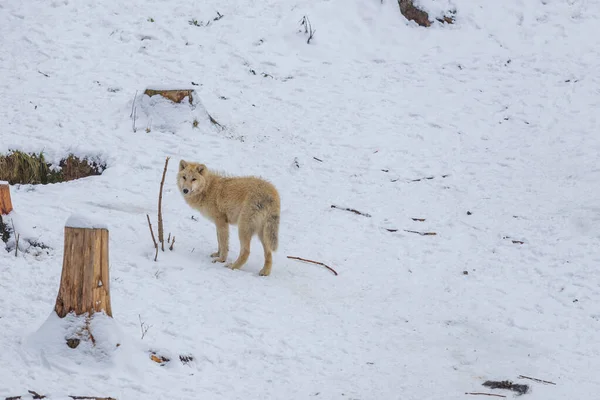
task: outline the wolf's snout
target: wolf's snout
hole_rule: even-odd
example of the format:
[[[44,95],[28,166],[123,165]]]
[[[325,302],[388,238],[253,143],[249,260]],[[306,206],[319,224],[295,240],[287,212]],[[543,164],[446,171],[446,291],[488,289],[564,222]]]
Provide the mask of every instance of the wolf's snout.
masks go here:
[[[186,187],[184,190],[183,188],[183,193],[186,194],[188,194],[189,191]]]

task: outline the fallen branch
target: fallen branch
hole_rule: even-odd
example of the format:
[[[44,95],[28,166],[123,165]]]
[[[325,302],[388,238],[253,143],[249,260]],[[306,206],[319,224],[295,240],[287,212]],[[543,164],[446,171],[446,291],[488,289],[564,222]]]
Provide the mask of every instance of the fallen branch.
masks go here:
[[[76,396],[70,395],[68,396],[75,400],[116,400],[115,398],[109,397],[99,397],[81,396]]]
[[[67,396],[74,400],[116,400],[115,398],[109,397],[82,396],[78,396],[71,395]],[[36,400],[48,398],[44,395],[41,395],[35,391],[29,390],[28,389],[28,393],[32,396],[32,398]],[[23,399],[23,397],[21,396],[13,396],[11,397],[6,397],[5,400],[16,400]]]
[[[414,233],[423,236],[434,236],[438,234],[435,232],[423,232],[408,230],[403,230],[410,233]]]
[[[505,398],[508,396],[503,395],[486,393],[476,392],[467,392],[464,394],[469,395],[476,395],[485,396],[498,397]]]
[[[331,205],[331,208],[333,208],[337,209],[351,212],[356,214],[359,215],[367,217],[371,217],[371,215],[370,214],[361,212],[355,209],[350,208],[340,207],[335,205]]]
[[[163,229],[162,208],[161,210],[162,204],[162,195],[165,178],[168,164],[170,157],[167,157],[166,159],[161,181],[159,194],[158,207],[158,239],[161,244],[161,248],[164,253],[164,240]]]
[[[337,276],[338,274],[334,269],[325,264],[321,262],[311,260],[293,256],[287,256],[287,258],[297,260],[315,264],[323,266],[331,271]]]
[[[536,378],[534,378],[522,375],[519,375],[518,378],[523,379],[528,379],[536,382],[543,383],[547,384],[556,385],[556,383],[549,381],[544,380]]]
[[[158,245],[156,241],[155,237],[150,220],[149,216],[147,213],[147,218],[149,227],[154,245],[154,246],[156,250],[154,261],[157,261],[158,249]]]

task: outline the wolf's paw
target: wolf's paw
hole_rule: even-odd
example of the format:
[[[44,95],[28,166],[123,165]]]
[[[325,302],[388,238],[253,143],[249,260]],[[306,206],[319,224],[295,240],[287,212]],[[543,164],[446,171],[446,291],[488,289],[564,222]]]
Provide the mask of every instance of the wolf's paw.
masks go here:
[[[210,257],[212,258],[216,258],[220,256],[220,255],[219,251],[216,252],[211,254]]]
[[[269,276],[271,271],[270,267],[269,269],[264,268],[260,270],[259,273],[260,276]]]
[[[234,270],[239,269],[239,267],[237,267],[236,268],[235,263],[229,263],[225,265],[228,268]]]
[[[226,258],[224,257],[216,257],[218,258],[213,258],[212,262],[215,263],[219,262],[222,263],[226,262]]]

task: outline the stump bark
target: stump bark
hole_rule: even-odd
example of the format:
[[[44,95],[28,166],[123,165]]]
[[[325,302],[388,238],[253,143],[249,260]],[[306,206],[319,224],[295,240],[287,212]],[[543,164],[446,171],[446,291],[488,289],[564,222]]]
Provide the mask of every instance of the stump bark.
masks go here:
[[[0,215],[6,215],[10,213],[13,209],[10,193],[10,185],[6,182],[2,182],[0,185]]]
[[[61,319],[71,312],[78,315],[103,311],[112,318],[112,312],[110,298],[109,275],[109,234],[108,229],[95,227],[82,227],[64,226],[64,246],[63,265],[60,286],[54,310]]]

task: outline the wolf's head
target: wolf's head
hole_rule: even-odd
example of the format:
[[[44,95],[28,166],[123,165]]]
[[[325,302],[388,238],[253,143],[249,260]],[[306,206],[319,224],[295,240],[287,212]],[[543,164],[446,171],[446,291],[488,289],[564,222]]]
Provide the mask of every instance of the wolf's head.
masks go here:
[[[204,164],[189,162],[181,160],[179,164],[179,171],[177,177],[177,184],[180,191],[184,197],[192,196],[200,194],[205,190],[207,182],[206,181],[207,169]]]

